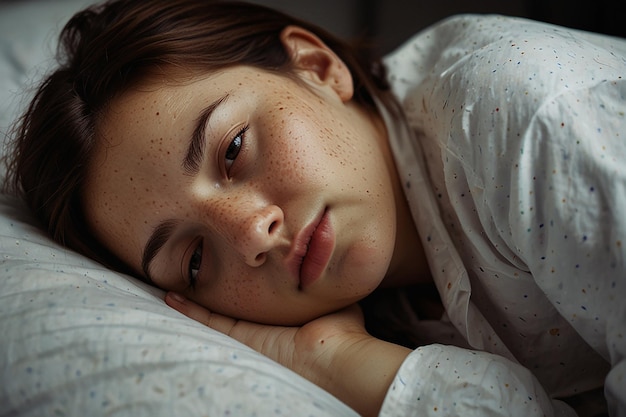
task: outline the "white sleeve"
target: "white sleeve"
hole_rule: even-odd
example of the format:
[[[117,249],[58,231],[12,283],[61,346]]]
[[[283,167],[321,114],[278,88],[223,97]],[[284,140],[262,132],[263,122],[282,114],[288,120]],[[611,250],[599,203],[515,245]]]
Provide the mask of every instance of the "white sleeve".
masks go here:
[[[497,216],[496,201],[491,199],[496,230],[511,230],[501,237],[527,266],[535,281],[558,311],[596,352],[603,356],[612,366],[605,383],[605,391],[612,415],[624,415],[626,411],[626,294],[626,85],[626,77],[619,80],[599,80],[597,85],[566,92],[546,100],[530,120],[520,146],[524,153],[518,157],[519,169],[511,175],[512,190],[508,211]]]
[[[409,122],[426,129],[425,135],[440,138],[457,165],[448,173],[468,181],[480,221],[481,230],[503,258],[532,276],[549,301],[587,343],[612,366],[605,380],[605,392],[612,417],[626,415],[626,255],[626,41],[521,20],[468,17],[449,21],[418,39],[420,47],[412,47],[410,58],[393,58],[407,66],[403,71],[397,70],[395,85],[407,95],[420,97],[415,106],[427,106],[433,111],[425,122],[417,109]],[[400,74],[418,73],[410,86]]]
[[[541,386],[529,370],[498,355],[443,345],[428,345],[417,349],[410,354],[402,365],[390,387],[378,417],[384,417],[417,415],[426,417],[446,415],[450,416],[505,417],[518,416],[523,417],[576,416],[575,412],[563,402],[549,399]]]
[[[510,140],[493,152],[501,158],[481,157],[482,171],[472,173],[482,176],[484,184],[484,224],[492,224],[493,241],[503,241],[510,252],[523,262],[539,287],[557,310],[594,350],[612,365],[605,382],[605,391],[611,415],[626,415],[626,243],[626,57],[588,48],[570,49],[573,58],[561,62],[568,69],[561,75],[562,85],[552,88],[552,93],[540,98],[530,91],[531,100],[516,100],[501,107],[507,110],[508,128],[519,133],[518,140]],[[488,179],[492,177],[508,185],[506,199]],[[577,67],[575,58],[593,52],[595,59]],[[564,54],[568,51],[563,48],[557,54]],[[572,76],[574,72],[588,76]]]

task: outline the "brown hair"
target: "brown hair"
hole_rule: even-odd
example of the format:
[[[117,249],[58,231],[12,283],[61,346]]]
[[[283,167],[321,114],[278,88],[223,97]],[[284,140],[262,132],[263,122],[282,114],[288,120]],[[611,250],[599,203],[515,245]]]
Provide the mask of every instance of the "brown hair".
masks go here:
[[[83,215],[81,194],[93,147],[99,115],[111,100],[154,72],[173,68],[191,72],[208,72],[238,64],[249,65],[287,75],[292,74],[290,60],[280,40],[280,33],[287,25],[299,25],[315,33],[344,61],[353,75],[356,102],[374,108],[372,96],[382,87],[382,78],[371,75],[367,54],[315,26],[262,6],[236,2],[200,0],[116,0],[78,12],[61,31],[58,53],[59,67],[44,80],[14,131],[15,146],[8,162],[9,174],[6,185],[22,195],[54,240],[118,270],[130,272],[92,236]]]

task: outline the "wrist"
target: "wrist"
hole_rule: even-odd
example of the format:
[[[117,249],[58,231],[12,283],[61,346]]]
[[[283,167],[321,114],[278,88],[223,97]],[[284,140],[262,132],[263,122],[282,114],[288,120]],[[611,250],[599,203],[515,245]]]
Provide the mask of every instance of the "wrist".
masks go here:
[[[317,352],[313,354],[308,371],[310,375],[306,377],[338,398],[364,416],[372,415],[377,416],[387,392],[398,370],[411,350],[400,346],[377,339],[367,334],[359,334],[336,341],[330,340],[319,340],[318,345],[322,348]],[[326,343],[333,346],[323,347]]]

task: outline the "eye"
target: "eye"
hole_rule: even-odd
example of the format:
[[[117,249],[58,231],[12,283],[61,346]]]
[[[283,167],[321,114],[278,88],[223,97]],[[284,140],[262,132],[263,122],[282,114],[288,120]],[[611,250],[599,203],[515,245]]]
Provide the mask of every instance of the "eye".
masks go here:
[[[188,276],[189,288],[194,289],[197,282],[197,276],[199,272],[202,262],[202,253],[203,245],[201,240],[200,242],[196,247],[193,252],[189,261],[188,272]]]
[[[249,127],[250,126],[245,126],[235,134],[228,146],[226,150],[224,155],[226,172],[229,173],[231,168],[239,154],[242,148],[245,134]]]

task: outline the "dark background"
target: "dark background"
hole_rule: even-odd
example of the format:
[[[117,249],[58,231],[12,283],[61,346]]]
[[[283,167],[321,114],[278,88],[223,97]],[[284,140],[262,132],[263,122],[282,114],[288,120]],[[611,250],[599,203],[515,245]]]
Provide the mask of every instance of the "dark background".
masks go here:
[[[474,1],[452,0],[277,0],[252,0],[252,1],[280,9],[294,15],[316,23],[343,37],[366,36],[375,40],[377,47],[376,51],[380,54],[388,53],[413,34],[431,24],[448,16],[461,13],[493,13],[524,17],[569,27],[617,36],[626,37],[626,14],[623,10],[626,5],[626,0],[597,0],[591,1],[567,0],[478,0]]]
[[[420,30],[448,16],[464,13],[499,14],[523,17],[569,27],[626,38],[626,0],[427,0],[247,0],[282,10],[293,15],[313,22],[344,38],[365,37],[375,41],[377,54],[386,54]],[[18,3],[27,0],[0,0],[0,4],[7,3]],[[54,2],[58,0],[38,0],[44,2]]]

